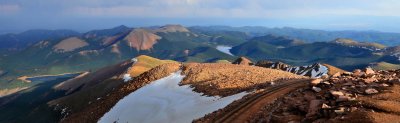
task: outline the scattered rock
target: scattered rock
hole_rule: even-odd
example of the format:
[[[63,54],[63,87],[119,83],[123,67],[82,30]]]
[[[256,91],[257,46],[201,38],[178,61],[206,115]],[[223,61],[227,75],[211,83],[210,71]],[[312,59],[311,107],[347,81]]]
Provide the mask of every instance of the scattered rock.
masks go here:
[[[389,85],[384,83],[379,85],[383,87],[388,87]]]
[[[337,109],[333,111],[338,114],[343,114],[345,112],[345,108],[344,107],[340,107]]]
[[[352,75],[354,73],[350,72],[344,72],[343,75],[348,76]]]
[[[343,96],[345,94],[343,92],[337,91],[330,91],[331,94],[336,97]]]
[[[341,73],[339,72],[336,73],[331,76],[335,78],[341,76]]]
[[[313,79],[313,81],[312,79],[310,83],[313,85],[317,85],[323,81],[323,79]]]
[[[350,97],[342,95],[340,95],[336,101],[339,102],[347,101],[350,100]]]
[[[375,78],[365,78],[367,79],[362,79],[362,82],[367,83],[377,82],[376,81],[378,80]]]
[[[380,92],[378,91],[377,90],[372,88],[369,88],[365,90],[365,93],[368,94],[374,94]]]
[[[318,87],[313,86],[312,89],[316,92],[320,92],[322,89]]]
[[[355,69],[353,72],[353,76],[355,77],[359,77],[363,75],[364,73],[359,69]]]
[[[371,74],[375,74],[374,70],[371,68],[369,67],[364,70],[364,71],[367,75]]]
[[[323,103],[321,108],[324,109],[330,109],[332,107],[328,105],[324,103]]]

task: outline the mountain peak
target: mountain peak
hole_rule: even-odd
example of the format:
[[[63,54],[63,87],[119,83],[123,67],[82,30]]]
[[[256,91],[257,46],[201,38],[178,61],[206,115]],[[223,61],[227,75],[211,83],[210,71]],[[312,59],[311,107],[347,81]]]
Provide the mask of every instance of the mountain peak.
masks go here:
[[[123,29],[128,29],[130,28],[124,25],[119,25],[119,26],[112,28],[114,29],[125,30]]]
[[[190,32],[187,28],[181,25],[175,24],[176,25],[172,24],[169,24],[161,27],[157,30],[155,31],[160,32]]]
[[[140,29],[135,29],[128,34],[125,38],[125,39],[130,47],[134,48],[138,51],[143,50],[148,50],[152,48],[155,43],[156,45],[157,41],[157,40],[161,39],[161,37],[145,29],[138,28]]]

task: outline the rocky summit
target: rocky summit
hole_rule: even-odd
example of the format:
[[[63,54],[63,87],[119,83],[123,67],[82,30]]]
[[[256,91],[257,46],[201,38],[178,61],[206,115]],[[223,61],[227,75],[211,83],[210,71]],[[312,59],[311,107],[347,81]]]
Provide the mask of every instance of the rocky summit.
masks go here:
[[[396,122],[400,117],[396,115],[398,108],[394,105],[399,104],[398,98],[400,79],[400,70],[379,71],[375,71],[370,68],[367,68],[363,70],[357,69],[351,72],[338,73],[327,78],[315,79],[311,81],[309,87],[303,88],[293,92],[286,97],[284,97],[275,103],[280,104],[273,113],[270,121],[275,122],[358,122]],[[267,116],[270,114],[261,114],[261,116]],[[262,117],[261,120],[265,120]]]

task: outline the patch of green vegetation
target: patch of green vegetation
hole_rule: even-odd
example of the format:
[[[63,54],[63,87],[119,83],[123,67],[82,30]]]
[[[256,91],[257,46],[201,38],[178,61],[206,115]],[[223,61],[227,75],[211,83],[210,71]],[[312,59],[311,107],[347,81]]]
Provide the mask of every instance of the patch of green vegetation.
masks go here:
[[[371,67],[376,70],[387,70],[400,69],[400,64],[393,64],[385,62],[380,62],[376,63],[370,64]]]
[[[214,63],[224,63],[231,64],[231,62],[227,60],[218,60]]]
[[[381,49],[386,48],[386,46],[378,43],[372,42],[359,42],[349,39],[340,38],[338,39],[337,39],[332,42],[337,43],[338,43],[348,46],[366,47],[371,48]]]

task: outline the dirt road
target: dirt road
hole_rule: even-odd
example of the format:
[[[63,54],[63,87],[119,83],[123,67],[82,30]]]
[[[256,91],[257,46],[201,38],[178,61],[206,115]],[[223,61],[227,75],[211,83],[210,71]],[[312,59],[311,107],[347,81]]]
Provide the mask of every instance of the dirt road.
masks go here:
[[[307,85],[308,81],[309,80],[292,80],[275,85],[272,86],[266,89],[262,92],[251,97],[245,101],[236,106],[231,110],[229,110],[229,112],[222,113],[221,117],[217,117],[215,121],[212,122],[223,123],[241,123],[245,122],[249,120],[259,111],[265,106],[269,104],[272,104],[277,98],[281,97],[290,92],[299,88]]]

